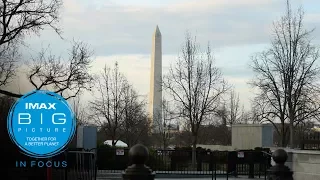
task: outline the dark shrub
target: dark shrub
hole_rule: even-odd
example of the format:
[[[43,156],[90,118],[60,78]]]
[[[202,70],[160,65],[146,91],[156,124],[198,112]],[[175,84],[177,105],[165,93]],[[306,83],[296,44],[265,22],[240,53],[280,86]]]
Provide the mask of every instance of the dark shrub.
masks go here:
[[[175,150],[171,153],[170,158],[171,156],[171,161],[174,161],[176,163],[187,163],[187,162],[192,160],[192,148],[190,147],[178,147],[180,148],[175,148]]]
[[[100,145],[97,149],[97,165],[100,170],[125,170],[128,166],[132,164],[129,157],[129,150],[128,148],[124,148],[124,152],[126,154],[122,155],[116,155],[116,153],[117,149],[123,149],[123,148],[117,148],[113,147],[106,145]],[[149,150],[149,156],[148,160],[145,164],[154,170],[165,170],[166,167],[165,162],[162,158],[163,158],[163,155],[158,155],[156,150],[150,149]]]
[[[198,150],[197,148],[197,160],[202,162],[205,163],[210,163],[212,159],[212,157],[211,159],[212,153],[211,155],[212,151],[208,149],[199,148]]]
[[[230,152],[226,151],[212,151],[213,161],[218,164],[227,164],[228,162],[228,153]]]

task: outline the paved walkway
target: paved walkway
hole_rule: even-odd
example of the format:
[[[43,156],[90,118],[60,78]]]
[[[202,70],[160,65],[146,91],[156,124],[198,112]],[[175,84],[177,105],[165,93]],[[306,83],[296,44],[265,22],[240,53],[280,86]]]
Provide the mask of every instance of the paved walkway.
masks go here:
[[[201,178],[155,178],[155,180],[212,180],[212,178],[208,178],[205,177]],[[264,178],[258,178],[250,179],[246,177],[239,177],[237,178],[233,177],[229,177],[228,180],[264,180]],[[113,178],[108,177],[102,178],[104,177],[99,177],[95,180],[113,180],[122,179],[121,177],[117,177]],[[216,180],[225,180],[228,178],[224,177],[217,177]]]

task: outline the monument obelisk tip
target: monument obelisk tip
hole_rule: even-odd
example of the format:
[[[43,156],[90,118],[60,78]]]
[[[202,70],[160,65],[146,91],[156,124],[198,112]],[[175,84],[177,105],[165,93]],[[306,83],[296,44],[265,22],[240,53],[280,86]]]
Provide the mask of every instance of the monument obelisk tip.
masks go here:
[[[161,36],[161,33],[159,29],[159,26],[157,24],[154,34],[156,36]]]

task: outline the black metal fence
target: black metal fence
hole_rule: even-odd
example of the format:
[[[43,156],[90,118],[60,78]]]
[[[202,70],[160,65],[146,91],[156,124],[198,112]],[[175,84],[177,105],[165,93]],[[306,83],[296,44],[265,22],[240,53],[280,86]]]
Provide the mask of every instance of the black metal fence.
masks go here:
[[[94,152],[78,151],[69,151],[54,158],[53,160],[62,161],[66,161],[68,164],[66,168],[53,168],[52,171],[51,177],[53,177],[49,179],[56,180],[56,179],[63,180],[95,180],[97,175],[96,161],[96,157]]]
[[[218,176],[216,175],[233,176],[243,175],[254,176],[266,176],[266,170],[271,166],[271,158],[265,151],[259,150],[229,151],[213,151],[201,149],[197,150],[195,167],[192,163],[192,150],[155,150],[149,149],[149,160],[147,161],[147,165],[158,174],[179,174],[202,175],[211,175]],[[110,173],[121,172],[126,169],[127,166],[131,164],[128,155],[128,149],[118,149],[107,147],[109,148],[101,148],[97,149],[97,165],[99,170]]]
[[[307,133],[303,133],[303,134],[300,141],[300,148],[306,150],[320,150],[320,132],[311,132]]]

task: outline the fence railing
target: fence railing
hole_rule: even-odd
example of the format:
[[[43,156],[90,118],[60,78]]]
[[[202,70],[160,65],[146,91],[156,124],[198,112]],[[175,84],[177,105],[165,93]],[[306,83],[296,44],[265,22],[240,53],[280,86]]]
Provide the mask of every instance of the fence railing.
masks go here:
[[[311,133],[304,133],[300,139],[301,139],[300,142],[300,148],[304,150],[320,150],[320,132],[313,132]]]
[[[66,168],[56,168],[52,169],[51,179],[68,180],[95,180],[97,175],[96,161],[96,157],[94,152],[78,151],[68,151],[54,158],[53,160],[60,161],[64,160],[68,163]]]
[[[266,170],[271,166],[271,157],[262,151],[255,151],[251,150],[243,151],[220,151],[198,150],[196,156],[195,167],[192,162],[192,150],[149,150],[149,159],[146,164],[148,166],[155,172],[158,174],[175,174],[210,175],[234,175],[232,176],[245,175],[263,176],[266,174]],[[108,173],[122,172],[129,165],[131,165],[128,155],[129,149],[101,148],[97,148],[97,163],[98,169]]]

